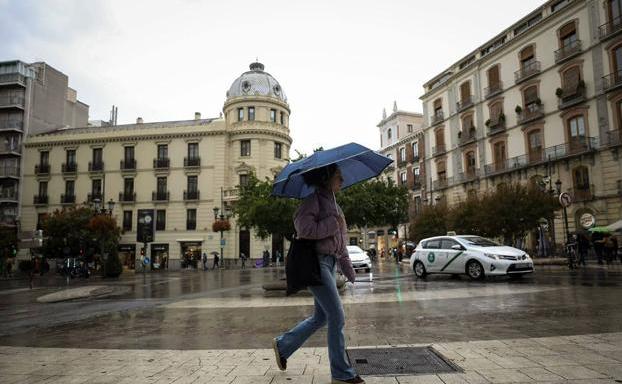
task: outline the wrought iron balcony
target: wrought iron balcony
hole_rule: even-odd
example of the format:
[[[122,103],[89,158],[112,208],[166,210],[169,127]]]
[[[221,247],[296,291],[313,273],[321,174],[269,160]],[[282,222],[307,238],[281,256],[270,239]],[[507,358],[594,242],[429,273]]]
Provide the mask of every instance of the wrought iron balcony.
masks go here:
[[[559,99],[558,104],[559,109],[563,109],[571,107],[581,103],[586,100],[585,93],[585,84],[582,82],[576,85],[568,86],[562,88],[558,88],[557,93]]]
[[[478,168],[471,168],[466,170],[466,172],[462,172],[458,174],[457,181],[458,182],[460,183],[472,181],[480,177],[480,169]]]
[[[474,98],[473,95],[468,95],[463,99],[458,102],[457,103],[457,111],[460,112],[467,109],[472,106],[473,106],[474,102]]]
[[[589,201],[594,199],[594,184],[588,184],[584,185],[580,185],[572,187],[566,191],[571,194],[573,202],[582,202]]]
[[[199,200],[200,198],[200,192],[197,190],[192,190],[190,191],[184,191],[183,196],[184,200],[186,201]]]
[[[64,175],[71,174],[76,174],[77,172],[77,163],[73,162],[74,163],[63,163],[61,169],[61,170]]]
[[[152,194],[152,201],[169,201],[170,197],[170,192],[168,191],[153,191]]]
[[[103,161],[100,161],[96,162],[89,162],[88,168],[89,172],[102,172],[104,169],[104,163]]]
[[[407,165],[407,161],[405,160],[399,160],[397,163],[398,168],[405,167]]]
[[[602,143],[603,146],[617,146],[622,145],[622,135],[620,130],[613,130],[607,132],[605,137]]]
[[[125,160],[121,160],[120,163],[120,169],[123,170],[136,170],[137,163],[135,159],[129,159]]]
[[[434,115],[432,117],[431,125],[435,125],[443,121],[444,119],[444,112],[441,110],[437,110],[439,111],[435,111]]]
[[[3,155],[21,155],[22,151],[21,145],[12,144],[8,144],[4,143],[5,144],[0,144],[0,154]]]
[[[18,73],[7,73],[5,74],[0,74],[0,85],[16,84],[21,85],[25,87],[26,85],[26,77]]]
[[[622,70],[620,70],[603,77],[602,86],[604,91],[607,92],[620,88],[622,84]]]
[[[184,167],[198,167],[201,165],[201,161],[200,157],[185,157],[184,160]]]
[[[413,181],[413,185],[412,189],[414,190],[418,190],[422,188],[422,181],[423,183],[422,177],[414,177]]]
[[[506,119],[504,114],[502,114],[498,116],[491,116],[491,118],[485,122],[488,128],[488,135],[491,136],[501,132],[504,132],[506,128]]]
[[[37,164],[39,165],[35,165],[35,174],[38,175],[49,175],[50,171],[50,165],[48,164]]]
[[[119,202],[126,203],[131,203],[136,202],[136,193],[134,192],[129,192],[125,191],[119,193]]]
[[[476,141],[476,131],[475,127],[471,127],[467,130],[459,132],[459,145],[462,146],[469,144]]]
[[[558,64],[575,56],[582,52],[582,47],[581,40],[577,40],[569,43],[559,49],[554,53],[555,57],[555,62]]]
[[[36,205],[47,205],[49,200],[49,199],[48,195],[34,195],[33,200],[33,204]]]
[[[501,93],[503,90],[503,84],[500,80],[499,82],[491,84],[487,87],[484,90],[484,92],[485,98],[489,98]]]
[[[604,40],[609,38],[622,31],[622,17],[617,17],[599,26],[599,36],[600,40]]]
[[[87,195],[87,202],[91,203],[95,201],[96,199],[100,201],[101,203],[103,200],[103,195],[100,193],[90,193],[88,194]]]
[[[0,121],[0,131],[7,131],[22,132],[24,124],[23,121],[19,120],[4,120]]]
[[[441,144],[432,148],[432,155],[434,156],[438,156],[443,154],[446,153],[446,148],[445,144]]]
[[[447,188],[451,185],[453,184],[453,177],[449,177],[451,178],[444,178],[438,179],[433,181],[433,189],[436,190]]]
[[[0,98],[0,107],[14,107],[22,109],[24,109],[25,105],[25,98],[21,96],[5,95],[1,95]]]
[[[168,158],[155,158],[153,161],[153,168],[156,169],[168,169],[170,166],[170,159]]]
[[[196,220],[187,220],[186,223],[186,229],[189,230],[196,230]]]
[[[75,204],[76,198],[75,194],[61,194],[60,200],[61,204]]]
[[[0,202],[5,203],[17,203],[18,201],[18,195],[17,190],[16,188],[13,188],[9,189],[5,189],[0,192]]]
[[[534,61],[530,63],[522,66],[519,70],[515,72],[515,83],[517,84],[530,78],[540,73],[541,69],[541,65],[540,61]]]
[[[518,124],[525,124],[531,122],[540,118],[544,117],[544,106],[541,104],[528,104],[518,115]]]

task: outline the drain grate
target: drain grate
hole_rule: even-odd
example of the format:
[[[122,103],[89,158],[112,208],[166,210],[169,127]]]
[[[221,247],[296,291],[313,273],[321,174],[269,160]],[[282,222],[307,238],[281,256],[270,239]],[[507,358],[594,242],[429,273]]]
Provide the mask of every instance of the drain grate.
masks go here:
[[[401,347],[399,348],[381,348],[359,349],[348,349],[347,353],[351,363],[358,374],[363,375],[407,375],[428,374],[461,372],[461,369],[447,360],[437,351],[430,347]]]

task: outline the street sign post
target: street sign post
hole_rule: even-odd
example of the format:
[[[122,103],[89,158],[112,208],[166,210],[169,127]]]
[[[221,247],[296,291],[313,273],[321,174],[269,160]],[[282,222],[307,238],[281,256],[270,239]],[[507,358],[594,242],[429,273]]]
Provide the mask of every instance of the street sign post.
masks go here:
[[[570,237],[568,222],[567,207],[569,207],[572,203],[572,198],[568,193],[564,192],[565,193],[560,193],[559,198],[560,205],[563,207],[563,215],[565,227],[566,239],[567,242],[571,242]]]

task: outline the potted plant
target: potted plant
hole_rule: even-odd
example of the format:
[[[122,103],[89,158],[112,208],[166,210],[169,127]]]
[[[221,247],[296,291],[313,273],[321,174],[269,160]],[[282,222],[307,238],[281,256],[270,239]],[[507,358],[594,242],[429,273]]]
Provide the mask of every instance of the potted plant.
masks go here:
[[[561,98],[563,94],[563,89],[561,88],[557,88],[555,93],[558,98]]]
[[[504,113],[501,113],[499,116],[499,121],[503,123],[504,123],[506,118]]]
[[[540,98],[536,98],[535,103],[537,106],[541,106],[542,104],[542,102]]]
[[[218,221],[214,221],[212,228],[214,232],[227,231],[231,229],[230,221],[226,220],[216,220]]]
[[[517,114],[521,114],[522,112],[522,107],[519,105],[517,105],[515,109],[515,111]]]
[[[488,127],[489,127],[491,123],[491,119],[487,119],[485,123],[485,126]]]
[[[458,138],[460,139],[462,135],[462,131],[458,131]]]

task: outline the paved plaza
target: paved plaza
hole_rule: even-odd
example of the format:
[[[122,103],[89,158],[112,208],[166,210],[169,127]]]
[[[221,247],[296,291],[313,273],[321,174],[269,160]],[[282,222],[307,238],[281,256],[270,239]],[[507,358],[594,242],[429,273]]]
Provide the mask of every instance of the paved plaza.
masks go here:
[[[61,293],[63,281],[52,276],[35,281],[35,289],[29,290],[22,281],[0,281],[0,312],[4,325],[0,331],[0,383],[329,383],[325,330],[318,332],[289,360],[287,372],[277,370],[270,344],[271,338],[292,326],[312,311],[312,297],[307,293],[285,298],[282,292],[264,292],[262,284],[283,278],[282,268],[240,270],[188,271],[141,275],[125,274],[118,280],[70,281],[70,288],[88,287],[92,292],[106,286],[105,295],[53,303],[37,303],[41,296]],[[501,278],[478,282],[447,276],[432,276],[425,280],[416,280],[408,267],[385,262],[375,266],[373,275],[361,274],[355,286],[347,285],[342,295],[346,316],[346,337],[349,348],[431,346],[463,372],[433,375],[365,377],[368,383],[525,383],[534,382],[611,383],[622,382],[622,311],[619,294],[622,283],[622,265],[603,267],[592,265],[574,273],[563,267],[542,267],[532,276],[516,280]]]

